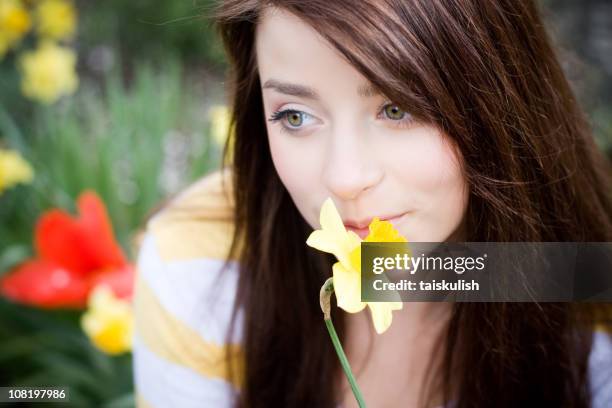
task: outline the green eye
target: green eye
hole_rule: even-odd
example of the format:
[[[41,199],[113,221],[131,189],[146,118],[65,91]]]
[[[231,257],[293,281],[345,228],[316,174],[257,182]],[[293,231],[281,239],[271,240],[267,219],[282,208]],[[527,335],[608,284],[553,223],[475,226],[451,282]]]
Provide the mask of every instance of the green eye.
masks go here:
[[[392,120],[399,120],[403,119],[406,113],[406,112],[400,109],[397,105],[389,104],[384,107],[384,112],[387,117],[388,118]]]
[[[286,116],[287,121],[290,125],[294,127],[298,127],[302,125],[304,119],[302,113],[300,112],[294,111],[292,112],[288,112]]]

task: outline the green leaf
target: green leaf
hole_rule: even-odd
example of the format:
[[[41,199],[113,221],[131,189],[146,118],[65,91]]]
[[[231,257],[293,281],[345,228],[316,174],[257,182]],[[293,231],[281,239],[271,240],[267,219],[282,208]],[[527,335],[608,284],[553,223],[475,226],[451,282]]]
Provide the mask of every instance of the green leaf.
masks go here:
[[[5,272],[27,259],[31,255],[31,251],[29,246],[24,245],[20,244],[15,244],[3,249],[0,253],[0,277]]]

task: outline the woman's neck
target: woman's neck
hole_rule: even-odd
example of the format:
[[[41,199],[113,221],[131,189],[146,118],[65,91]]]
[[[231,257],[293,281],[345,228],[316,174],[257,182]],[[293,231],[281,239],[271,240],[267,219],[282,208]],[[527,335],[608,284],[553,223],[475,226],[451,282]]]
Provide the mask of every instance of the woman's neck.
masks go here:
[[[432,396],[437,402],[441,402],[439,375],[445,332],[452,308],[452,303],[416,302],[405,302],[402,310],[393,312],[393,322],[384,334],[376,334],[368,307],[359,313],[346,315],[346,333],[343,346],[359,385],[364,394],[364,398],[372,400],[372,406],[382,406],[387,394],[395,392],[406,402],[405,406],[417,406],[418,399],[427,383],[428,390],[433,389]],[[341,379],[343,393],[348,396],[344,401],[351,401],[351,392],[345,379]]]

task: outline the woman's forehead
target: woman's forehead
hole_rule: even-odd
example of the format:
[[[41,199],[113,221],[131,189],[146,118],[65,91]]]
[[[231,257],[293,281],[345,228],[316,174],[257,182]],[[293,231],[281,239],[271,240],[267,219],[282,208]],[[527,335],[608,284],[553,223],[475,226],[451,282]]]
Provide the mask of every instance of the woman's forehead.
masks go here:
[[[325,96],[326,91],[338,94],[349,94],[353,97],[374,96],[376,92],[365,77],[349,64],[337,50],[312,27],[290,12],[276,8],[268,8],[262,14],[257,26],[256,39],[256,51],[258,68],[263,87],[303,94],[298,96],[310,95],[312,99],[320,99]]]

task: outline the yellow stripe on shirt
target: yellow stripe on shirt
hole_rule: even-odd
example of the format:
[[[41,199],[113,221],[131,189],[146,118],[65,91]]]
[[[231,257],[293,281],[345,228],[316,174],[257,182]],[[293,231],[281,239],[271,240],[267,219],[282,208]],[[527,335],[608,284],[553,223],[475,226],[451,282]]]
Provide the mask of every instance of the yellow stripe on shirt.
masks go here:
[[[229,382],[229,376],[228,365],[225,359],[225,351],[228,346],[233,357],[230,363],[235,373],[234,379],[231,383],[237,390],[242,386],[244,365],[242,348],[237,344],[221,345],[206,341],[192,328],[177,319],[165,310],[142,277],[137,277],[136,284],[134,302],[136,313],[139,317],[136,321],[136,330],[147,347],[158,356],[172,362],[189,368],[206,377],[222,379]]]
[[[153,406],[145,399],[141,393],[137,392],[136,391],[135,399],[136,407],[139,408],[153,408]]]
[[[165,262],[197,258],[227,259],[234,231],[233,212],[234,207],[230,175],[229,170],[213,172],[189,187],[168,205],[148,223],[148,228],[155,235],[160,256]]]

